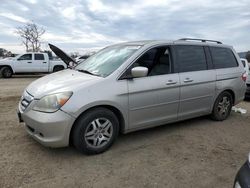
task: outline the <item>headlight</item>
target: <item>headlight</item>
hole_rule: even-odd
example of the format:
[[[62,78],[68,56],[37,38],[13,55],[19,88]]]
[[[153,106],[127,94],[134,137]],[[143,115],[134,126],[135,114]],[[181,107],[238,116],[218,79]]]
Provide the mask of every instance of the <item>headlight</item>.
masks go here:
[[[72,96],[73,92],[62,92],[64,93],[59,93],[48,95],[42,98],[37,102],[36,106],[34,106],[33,110],[44,112],[46,112],[51,113],[56,111],[60,109],[69,99]]]

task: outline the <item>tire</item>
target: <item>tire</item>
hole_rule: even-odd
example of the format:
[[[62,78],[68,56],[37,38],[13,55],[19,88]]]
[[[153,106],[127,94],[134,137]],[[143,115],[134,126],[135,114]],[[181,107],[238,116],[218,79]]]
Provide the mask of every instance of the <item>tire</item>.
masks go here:
[[[63,70],[65,68],[62,66],[56,66],[53,68],[53,72],[57,72]]]
[[[2,75],[0,77],[7,78],[11,78],[13,73],[11,68],[9,67],[2,67],[0,71],[0,75]]]
[[[216,121],[222,121],[228,118],[229,114],[230,115],[233,104],[233,98],[231,94],[229,92],[225,91],[226,92],[222,92],[217,98],[214,104],[213,110],[211,116],[212,119]]]
[[[77,121],[74,127],[72,137],[73,144],[76,148],[78,150],[83,153],[91,155],[92,154],[96,154],[101,153],[105,151],[111,147],[118,135],[119,131],[119,122],[115,114],[111,111],[105,108],[97,108],[92,110],[91,110],[85,114],[81,115]]]

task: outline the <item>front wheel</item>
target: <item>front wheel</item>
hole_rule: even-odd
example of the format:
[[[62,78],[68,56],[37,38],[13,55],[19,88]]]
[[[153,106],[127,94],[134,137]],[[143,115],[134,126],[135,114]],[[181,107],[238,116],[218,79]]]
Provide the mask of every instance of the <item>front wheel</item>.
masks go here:
[[[86,154],[96,154],[101,153],[107,150],[113,143],[117,137],[118,136],[119,128],[119,122],[115,114],[111,111],[105,108],[96,108],[79,117],[74,127],[72,136],[74,146],[80,151]]]
[[[222,121],[226,119],[230,115],[233,103],[233,99],[231,94],[229,92],[225,91],[226,92],[221,93],[216,100],[214,104],[213,111],[211,115],[211,118],[214,120],[218,121]]]

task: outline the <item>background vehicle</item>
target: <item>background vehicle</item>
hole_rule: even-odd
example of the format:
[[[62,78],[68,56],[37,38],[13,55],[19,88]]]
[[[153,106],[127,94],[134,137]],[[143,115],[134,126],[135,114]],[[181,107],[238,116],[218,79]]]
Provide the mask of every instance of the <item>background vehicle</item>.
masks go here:
[[[247,85],[245,96],[246,99],[249,99],[250,97],[250,67],[249,63],[250,64],[247,60],[248,59],[241,58],[241,60],[242,62],[247,75],[246,85]]]
[[[19,55],[13,58],[11,58],[0,60],[0,77],[6,78],[10,78],[13,74],[26,73],[47,73],[56,72],[64,69],[68,67],[67,66],[63,61],[57,60],[50,60],[48,54],[46,53],[31,52],[27,52],[27,53]]]
[[[242,166],[238,172],[235,178],[234,184],[234,188],[249,188],[250,186],[250,154],[248,154],[248,159]]]
[[[85,55],[77,57],[76,56],[75,60],[77,63],[81,62],[85,60],[90,56],[88,55]]]
[[[45,146],[56,147],[68,146],[70,140],[78,150],[90,154],[100,153],[108,149],[113,143],[119,132],[125,133],[187,119],[210,114],[213,120],[224,121],[230,114],[232,106],[243,100],[246,87],[246,75],[239,57],[231,46],[224,45],[221,42],[201,39],[181,39],[176,41],[141,41],[118,44],[105,48],[72,69],[66,70],[46,76],[35,81],[26,88],[19,104],[19,118],[25,122],[25,129],[32,137]],[[56,50],[55,53],[67,62],[71,61],[64,52]],[[193,40],[200,42],[188,41]]]
[[[248,59],[241,58],[241,61],[244,67],[245,72],[246,70],[247,75],[249,75],[250,66],[248,61],[246,60]]]

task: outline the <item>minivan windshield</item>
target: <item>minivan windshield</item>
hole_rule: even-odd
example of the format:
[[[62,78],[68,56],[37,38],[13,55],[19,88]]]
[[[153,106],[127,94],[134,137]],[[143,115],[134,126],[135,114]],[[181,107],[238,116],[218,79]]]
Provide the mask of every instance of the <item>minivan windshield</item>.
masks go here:
[[[75,70],[86,73],[103,77],[105,77],[109,75],[113,72],[121,65],[134,53],[142,46],[134,45],[121,45],[119,46],[114,46],[108,47],[100,51],[75,67]]]

